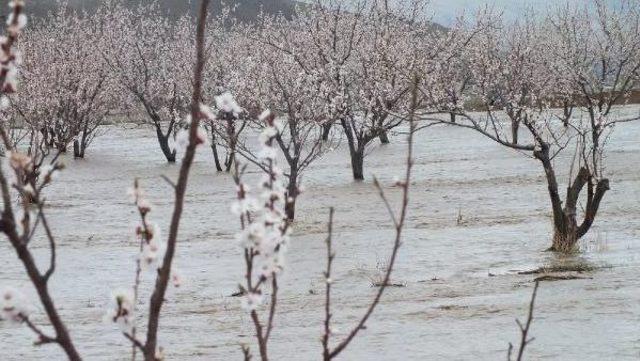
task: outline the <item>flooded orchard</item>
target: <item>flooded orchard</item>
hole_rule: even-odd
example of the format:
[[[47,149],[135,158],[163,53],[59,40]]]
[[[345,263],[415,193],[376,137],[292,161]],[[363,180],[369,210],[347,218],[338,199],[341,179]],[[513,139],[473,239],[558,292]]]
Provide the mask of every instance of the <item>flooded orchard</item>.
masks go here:
[[[517,345],[520,335],[515,319],[525,320],[535,279],[542,276],[530,335],[536,338],[527,349],[528,359],[595,360],[636,360],[640,354],[640,278],[640,123],[619,124],[608,146],[606,171],[612,182],[592,231],[580,241],[580,253],[564,256],[549,252],[552,225],[545,176],[537,160],[499,146],[473,132],[438,126],[417,133],[414,170],[407,227],[392,278],[394,286],[387,289],[378,308],[342,360],[416,360],[505,359],[509,341]],[[149,129],[109,127],[96,139],[86,160],[65,159],[67,168],[46,191],[50,222],[58,242],[58,268],[49,285],[62,315],[86,360],[124,360],[130,358],[131,346],[114,325],[103,321],[111,290],[132,286],[138,247],[134,233],[138,215],[126,192],[137,176],[155,207],[149,217],[167,234],[173,202],[172,188],[160,175],[174,179],[179,166],[166,164],[157,149],[157,141]],[[394,178],[403,174],[404,136],[397,135],[390,144],[373,146],[365,161],[365,182],[353,182],[344,143],[313,164],[302,180],[306,191],[300,196],[287,265],[280,281],[280,295],[270,349],[274,360],[316,360],[321,354],[324,291],[325,243],[329,206],[335,206],[334,325],[338,334],[353,327],[377,289],[371,286],[382,276],[393,242],[393,225],[371,181],[377,176],[397,206],[400,189],[393,186]],[[187,194],[175,262],[185,282],[178,288],[170,288],[163,311],[159,341],[168,359],[181,360],[241,359],[241,343],[252,343],[253,325],[234,294],[243,275],[242,249],[234,238],[240,222],[229,210],[236,191],[230,175],[216,172],[209,148],[199,148]],[[0,323],[4,360],[65,359],[60,347],[32,347],[33,334],[27,328]],[[11,246],[1,242],[2,282],[35,295]],[[145,272],[141,288],[139,324],[143,325],[154,276]],[[41,233],[31,245],[42,264],[47,260],[49,250]],[[48,324],[43,310],[33,312],[37,324]],[[248,175],[250,185],[257,181],[257,171]],[[528,272],[547,267],[548,273]]]

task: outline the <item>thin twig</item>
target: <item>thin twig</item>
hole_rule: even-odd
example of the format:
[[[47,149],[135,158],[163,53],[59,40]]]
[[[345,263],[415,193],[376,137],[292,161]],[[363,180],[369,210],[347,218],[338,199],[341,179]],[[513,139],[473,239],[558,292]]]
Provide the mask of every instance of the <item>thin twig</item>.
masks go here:
[[[417,77],[414,80],[414,85],[412,90],[410,114],[408,118],[409,123],[408,146],[405,175],[403,183],[401,185],[403,190],[402,197],[402,203],[399,216],[394,224],[396,233],[392,251],[384,279],[375,296],[365,313],[357,324],[341,342],[325,357],[325,361],[333,359],[345,349],[355,337],[359,331],[363,329],[365,324],[379,303],[382,296],[389,283],[398,252],[401,246],[402,234],[408,209],[409,197],[409,192],[413,162],[413,142],[415,131],[415,112],[417,108],[418,85],[419,81]],[[383,202],[386,197],[383,191],[381,195]]]
[[[523,359],[524,353],[526,346],[534,340],[534,338],[529,338],[528,335],[531,324],[533,320],[533,315],[535,300],[537,295],[537,291],[539,286],[539,281],[536,281],[529,306],[529,309],[526,323],[524,325],[516,318],[516,323],[518,324],[521,334],[520,343],[517,356],[516,361],[522,361]],[[509,342],[508,356],[508,360],[511,361],[511,357],[513,349],[513,345]]]
[[[326,271],[324,272],[325,284],[325,308],[324,331],[322,340],[323,350],[323,356],[324,360],[330,359],[329,355],[330,355],[329,341],[331,334],[331,316],[332,318],[331,309],[331,286],[333,282],[331,278],[332,270],[332,266],[335,255],[332,249],[333,217],[334,219],[334,207],[330,208],[326,242],[325,240],[327,251],[327,258]]]

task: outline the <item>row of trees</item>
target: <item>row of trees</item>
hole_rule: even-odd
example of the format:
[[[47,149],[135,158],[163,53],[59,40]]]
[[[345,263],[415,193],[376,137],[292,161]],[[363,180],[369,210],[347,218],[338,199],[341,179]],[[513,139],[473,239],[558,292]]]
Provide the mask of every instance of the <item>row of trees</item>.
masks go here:
[[[626,120],[617,111],[637,85],[640,62],[640,13],[637,2],[623,1],[613,9],[597,1],[594,7],[563,7],[545,17],[532,11],[516,23],[506,23],[489,12],[478,13],[471,22],[463,19],[447,30],[429,22],[426,0],[405,0],[401,2],[317,0],[290,17],[262,15],[254,25],[235,22],[231,8],[210,20],[206,35],[207,53],[202,100],[208,105],[227,92],[235,95],[240,113],[236,120],[205,122],[217,169],[230,171],[234,152],[259,166],[257,149],[251,137],[265,125],[255,120],[261,109],[271,109],[284,120],[285,129],[277,138],[278,149],[286,162],[287,192],[292,200],[297,195],[301,176],[308,167],[340,138],[347,144],[354,180],[364,180],[364,160],[372,144],[389,142],[389,131],[402,125],[408,110],[413,73],[421,76],[418,104],[423,113],[423,127],[439,122],[474,129],[499,144],[526,153],[539,160],[547,177],[555,227],[554,250],[568,250],[589,230],[609,183],[603,172],[604,143],[616,123]],[[150,126],[157,136],[159,147],[168,162],[176,162],[176,136],[189,105],[190,66],[193,62],[195,36],[189,15],[173,22],[164,17],[156,4],[130,9],[117,2],[107,2],[93,14],[73,13],[62,4],[59,11],[36,23],[21,40],[25,60],[26,98],[34,101],[12,100],[12,119],[23,119],[26,124],[42,133],[42,141],[62,152],[73,142],[75,156],[83,157],[100,124],[111,115],[126,115]],[[571,177],[564,202],[553,161],[560,153],[574,152],[570,170],[561,169]],[[585,187],[587,192],[585,211],[578,222],[579,196]],[[294,202],[287,205],[288,218],[295,218]],[[16,134],[17,139],[30,139],[24,134]]]
[[[109,115],[128,113],[151,125],[167,161],[176,162],[177,145],[185,145],[179,176],[173,185],[175,198],[169,234],[165,245],[147,219],[151,210],[136,181],[133,193],[141,222],[136,231],[140,247],[132,293],[115,293],[109,316],[131,343],[133,360],[138,350],[147,361],[163,359],[158,339],[160,317],[169,283],[179,278],[172,269],[190,170],[198,146],[206,142],[205,127],[220,171],[219,147],[227,151],[224,168],[231,171],[237,187],[237,202],[232,209],[239,215],[246,276],[240,290],[254,325],[260,359],[269,360],[268,345],[277,311],[278,279],[289,239],[301,173],[322,154],[333,137],[345,136],[355,179],[362,179],[366,149],[376,139],[387,143],[389,130],[407,125],[408,151],[400,211],[394,211],[381,186],[374,182],[392,219],[395,237],[385,277],[366,311],[343,340],[331,344],[331,270],[334,257],[330,220],[327,251],[323,360],[331,360],[341,353],[364,327],[386,289],[400,245],[407,212],[418,108],[423,128],[437,123],[471,129],[506,147],[520,151],[540,161],[547,179],[555,232],[552,249],[569,252],[591,226],[610,183],[603,173],[604,145],[615,124],[636,119],[620,117],[618,105],[624,105],[640,78],[640,4],[626,1],[613,10],[598,2],[594,8],[565,8],[542,19],[532,15],[516,24],[507,24],[487,13],[478,14],[473,25],[462,21],[451,29],[436,29],[425,16],[425,1],[417,0],[389,4],[385,1],[317,1],[290,18],[263,15],[255,25],[237,24],[226,10],[217,19],[207,19],[207,0],[203,0],[195,32],[189,16],[172,23],[160,17],[156,5],[130,9],[109,1],[93,15],[70,13],[65,7],[38,24],[20,40],[21,54],[14,48],[25,22],[23,0],[13,0],[6,36],[1,40],[0,77],[3,118],[0,135],[8,156],[12,179],[0,169],[0,187],[3,205],[0,228],[18,255],[52,325],[51,333],[32,322],[18,292],[2,292],[0,316],[26,324],[38,337],[37,344],[57,343],[71,360],[82,359],[47,287],[56,269],[56,239],[48,223],[44,190],[62,166],[50,152],[63,153],[72,142],[75,157],[83,157],[98,128]],[[135,323],[141,269],[153,266],[157,272],[149,299],[145,340],[140,339]],[[553,160],[565,151],[570,152],[569,179],[564,203],[561,198]],[[45,270],[40,269],[29,247],[37,231],[43,232],[51,253]],[[264,171],[257,197],[251,196],[242,180],[248,161]],[[25,85],[17,95],[16,78],[23,55]],[[587,198],[581,220],[578,216],[578,198],[586,186]],[[521,360],[531,319],[531,311],[517,357]],[[245,129],[260,130],[257,148]],[[268,292],[271,300],[264,316],[261,307]],[[277,165],[283,158],[287,166],[282,171]],[[244,349],[245,361],[251,358],[249,349]],[[18,206],[11,199],[18,192]]]
[[[136,230],[139,252],[135,268],[133,285],[130,290],[115,291],[105,319],[118,325],[131,346],[131,359],[135,360],[139,352],[146,361],[164,360],[163,347],[159,345],[160,317],[170,282],[179,287],[179,278],[173,265],[190,171],[198,147],[205,143],[205,135],[199,126],[202,121],[235,123],[242,112],[234,98],[227,94],[215,98],[216,109],[202,104],[206,48],[205,40],[208,0],[202,0],[196,30],[195,60],[192,76],[188,76],[191,92],[188,115],[183,119],[184,126],[177,136],[184,140],[184,152],[177,181],[166,179],[173,187],[175,195],[168,239],[166,243],[159,239],[159,233],[150,221],[151,208],[137,179],[131,192],[140,220]],[[0,320],[25,324],[37,336],[36,345],[57,344],[70,360],[82,360],[81,355],[49,291],[49,281],[55,272],[57,260],[56,238],[48,222],[44,192],[56,172],[63,168],[57,157],[51,157],[43,150],[48,148],[48,133],[35,128],[31,129],[31,137],[46,141],[32,140],[26,150],[16,145],[9,134],[12,124],[1,122],[0,127],[0,140],[8,152],[8,174],[4,170],[5,164],[0,164],[0,188],[3,206],[0,222],[0,230],[6,235],[36,290],[38,297],[51,324],[51,330],[31,321],[30,301],[21,293],[13,289],[0,289]],[[276,144],[282,147],[284,125],[277,121],[275,113],[266,110],[256,119],[264,125],[259,138],[260,151],[254,161],[265,172],[259,183],[259,196],[253,196],[242,178],[246,169],[234,156],[237,143],[230,142],[234,181],[237,186],[237,201],[231,209],[239,216],[241,230],[237,236],[244,250],[245,282],[240,287],[244,308],[250,313],[255,329],[260,360],[269,361],[268,343],[273,329],[278,300],[278,277],[284,266],[283,258],[289,242],[290,222],[286,214],[287,207],[296,196],[282,183],[283,173],[278,167]],[[327,241],[327,267],[324,273],[326,284],[324,331],[322,342],[322,360],[332,360],[343,352],[364,326],[378,304],[388,283],[399,248],[408,208],[408,196],[412,165],[414,119],[418,91],[416,81],[413,90],[406,174],[402,183],[403,200],[398,214],[388,207],[395,229],[395,234],[390,261],[382,284],[363,315],[344,338],[336,342],[330,342],[335,335],[331,327],[331,269],[335,254],[332,247],[332,233],[333,209],[330,213]],[[2,66],[8,72],[0,72],[1,98],[13,93],[14,99],[25,97],[17,90],[18,58],[14,45],[26,21],[23,0],[12,1],[13,11],[2,51]],[[144,268],[155,271],[154,285],[148,301],[145,338],[141,338],[137,323],[137,309],[141,299],[141,273]],[[37,263],[30,247],[38,236],[43,231],[50,255],[45,271]],[[261,309],[268,288],[270,303],[265,318]],[[242,346],[244,361],[252,360],[250,347]],[[381,198],[389,206],[383,190],[379,187]],[[14,195],[18,196],[17,207],[11,199]]]

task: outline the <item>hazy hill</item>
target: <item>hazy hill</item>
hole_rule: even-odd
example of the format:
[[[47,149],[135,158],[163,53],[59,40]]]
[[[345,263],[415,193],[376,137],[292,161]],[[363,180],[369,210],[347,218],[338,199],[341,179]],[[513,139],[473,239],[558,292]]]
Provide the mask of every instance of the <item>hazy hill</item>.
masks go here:
[[[249,21],[255,18],[262,8],[268,13],[281,13],[288,15],[293,13],[296,1],[292,0],[241,0],[236,10],[236,15],[242,20]],[[168,16],[175,17],[183,14],[188,11],[194,12],[200,2],[196,0],[157,0],[161,8]],[[27,12],[36,17],[41,17],[45,15],[50,11],[56,8],[58,2],[51,0],[43,1],[29,1],[27,5]],[[76,9],[82,9],[90,11],[104,0],[68,0],[70,6]],[[220,4],[223,0],[212,0],[212,8],[215,13],[221,8]],[[150,1],[144,0],[122,0],[131,6]],[[0,14],[5,15],[7,10],[3,7]],[[226,3],[232,3],[232,1],[226,1]]]

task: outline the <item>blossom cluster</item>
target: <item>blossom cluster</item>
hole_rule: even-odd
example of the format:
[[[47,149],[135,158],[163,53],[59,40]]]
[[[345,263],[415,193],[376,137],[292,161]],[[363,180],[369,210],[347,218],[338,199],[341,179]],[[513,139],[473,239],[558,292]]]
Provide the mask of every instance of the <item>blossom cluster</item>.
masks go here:
[[[21,323],[28,319],[30,314],[33,312],[33,306],[25,294],[12,287],[0,288],[0,321],[4,320],[10,322],[17,323]]]
[[[111,297],[111,304],[105,315],[105,321],[114,323],[118,325],[122,332],[130,333],[134,326],[135,317],[134,313],[135,299],[133,292],[127,289],[122,289],[113,291]]]
[[[28,317],[31,311],[28,300],[24,294],[13,288],[7,287],[0,290],[0,320],[5,320],[12,322],[21,323]]]
[[[12,10],[7,19],[7,35],[0,37],[0,75],[2,79],[1,90],[3,95],[0,103],[4,108],[8,103],[3,94],[16,92],[17,84],[18,70],[21,63],[21,56],[20,52],[14,49],[14,44],[18,36],[26,25],[27,21],[26,15],[22,13],[24,6],[24,0],[13,0],[8,4]]]
[[[164,250],[164,246],[161,241],[160,232],[159,227],[155,224],[148,223],[147,217],[152,208],[151,204],[145,197],[144,191],[140,186],[138,181],[136,181],[133,188],[129,192],[133,199],[141,217],[141,223],[136,228],[136,237],[141,246],[141,251],[139,257],[140,266],[144,269],[156,269],[160,267],[159,261],[163,254]]]

